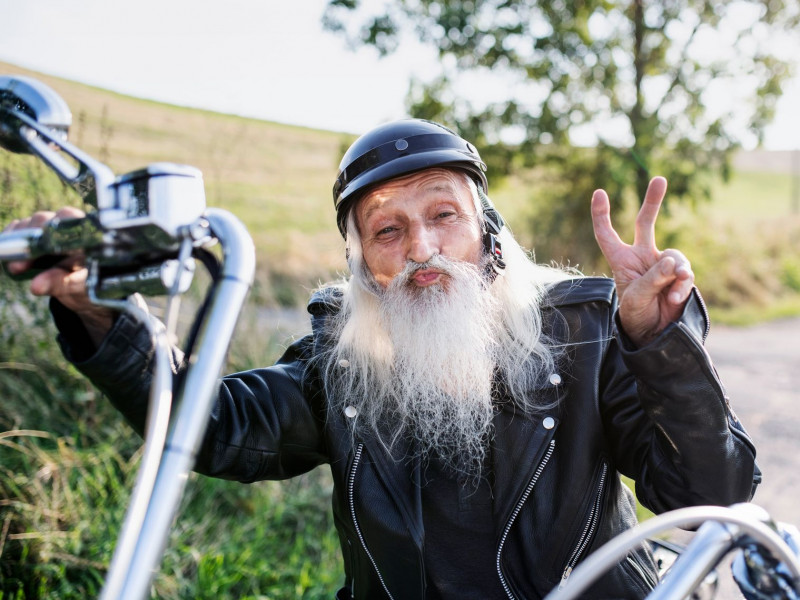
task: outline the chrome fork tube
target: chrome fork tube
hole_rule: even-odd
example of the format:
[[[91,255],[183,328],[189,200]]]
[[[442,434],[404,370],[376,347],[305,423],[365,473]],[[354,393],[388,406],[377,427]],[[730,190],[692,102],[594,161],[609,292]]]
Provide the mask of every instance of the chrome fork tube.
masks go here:
[[[119,597],[126,577],[126,566],[130,561],[141,533],[145,515],[152,493],[162,456],[168,429],[172,398],[172,374],[169,355],[170,351],[166,331],[160,323],[151,319],[148,312],[138,306],[131,300],[125,302],[99,301],[95,299],[95,303],[113,308],[119,308],[147,328],[155,345],[153,380],[151,386],[142,457],[135,484],[102,592],[101,600],[111,600]]]
[[[150,587],[165,550],[169,534],[206,428],[216,395],[218,380],[236,324],[237,319],[253,280],[255,269],[255,253],[252,240],[244,226],[229,212],[210,208],[206,214],[212,232],[219,241],[223,250],[223,264],[219,282],[212,297],[207,317],[200,328],[195,349],[190,358],[182,388],[177,395],[174,414],[151,497],[131,559],[128,563],[119,595],[107,597],[131,600],[141,600],[150,597]]]

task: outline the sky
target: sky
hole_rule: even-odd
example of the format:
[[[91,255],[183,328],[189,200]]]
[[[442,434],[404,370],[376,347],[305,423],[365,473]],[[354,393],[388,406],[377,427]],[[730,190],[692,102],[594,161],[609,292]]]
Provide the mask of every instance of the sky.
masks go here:
[[[177,104],[322,129],[359,133],[387,120],[405,116],[404,103],[410,77],[429,80],[439,71],[433,50],[406,39],[397,53],[381,60],[372,48],[350,51],[342,38],[322,30],[321,17],[327,0],[135,0],[0,0],[0,61],[127,94]],[[788,85],[778,106],[778,115],[766,133],[765,148],[777,150],[800,150],[800,76]]]

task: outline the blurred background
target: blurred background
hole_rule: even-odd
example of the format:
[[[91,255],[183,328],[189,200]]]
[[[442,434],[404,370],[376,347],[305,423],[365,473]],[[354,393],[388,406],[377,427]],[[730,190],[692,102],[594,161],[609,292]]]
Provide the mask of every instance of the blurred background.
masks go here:
[[[73,109],[71,141],[121,174],[159,160],[191,164],[203,170],[208,204],[231,210],[246,223],[257,245],[259,274],[229,360],[229,371],[267,364],[294,338],[308,330],[302,309],[311,290],[345,272],[343,243],[334,225],[331,189],[341,155],[358,134],[386,120],[409,115],[441,121],[475,143],[489,166],[490,194],[522,243],[535,252],[536,261],[573,265],[588,274],[609,274],[592,236],[588,202],[594,189],[604,187],[612,198],[614,223],[627,239],[646,183],[654,175],[666,175],[671,188],[657,229],[661,247],[678,247],[688,255],[715,322],[735,326],[800,314],[800,77],[798,73],[800,6],[796,0],[551,2],[483,0],[307,0],[301,3],[262,1],[148,0],[123,5],[99,0],[0,0],[0,74],[32,75],[54,88]],[[0,293],[0,598],[84,598],[98,595],[138,464],[140,440],[59,355],[45,303],[27,296],[24,286],[3,278]],[[343,576],[329,512],[330,478],[319,469],[296,481],[245,486],[193,477],[155,589],[159,598],[329,598]],[[34,211],[80,202],[34,158],[0,153],[0,225]]]

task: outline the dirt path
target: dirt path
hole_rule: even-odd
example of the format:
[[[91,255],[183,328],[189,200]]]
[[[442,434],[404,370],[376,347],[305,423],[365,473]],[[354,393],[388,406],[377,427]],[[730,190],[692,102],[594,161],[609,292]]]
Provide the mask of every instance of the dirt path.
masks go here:
[[[758,462],[763,474],[763,481],[752,501],[765,508],[776,520],[800,525],[800,319],[788,319],[746,328],[736,328],[714,325],[706,345],[731,399],[731,404],[756,444]]]
[[[725,386],[733,407],[756,445],[758,462],[763,474],[763,480],[752,501],[767,510],[774,520],[800,525],[800,319],[787,319],[751,327],[739,328],[713,325],[706,346]],[[719,587],[715,600],[742,600],[743,596],[731,578],[729,566],[720,566],[717,570],[719,577]],[[691,539],[690,535],[676,532],[675,539],[686,543]],[[728,555],[724,561],[725,565],[729,565],[734,555]]]

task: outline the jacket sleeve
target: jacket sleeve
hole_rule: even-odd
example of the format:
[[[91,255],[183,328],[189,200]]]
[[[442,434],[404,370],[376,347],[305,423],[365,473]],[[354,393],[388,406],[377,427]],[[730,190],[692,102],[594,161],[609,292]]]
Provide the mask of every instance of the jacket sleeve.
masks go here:
[[[653,342],[638,350],[627,340],[615,317],[616,338],[608,346],[601,377],[601,408],[606,429],[612,442],[619,470],[636,481],[637,496],[642,504],[657,513],[686,506],[705,504],[727,505],[750,500],[762,476],[755,463],[755,447],[730,407],[729,399],[703,344],[708,328],[707,313],[696,289],[687,303],[681,319],[671,324]]]
[[[323,412],[318,394],[305,384],[312,342],[309,335],[291,345],[274,366],[229,375],[220,380],[217,399],[210,416],[208,428],[198,454],[195,470],[206,475],[245,482],[267,479],[282,479],[305,472],[326,461],[322,434]],[[153,365],[154,346],[146,329],[126,315],[120,315],[99,348],[94,348],[79,319],[54,300],[50,308],[59,331],[58,341],[65,356],[102,391],[140,435],[144,431]],[[182,353],[173,348],[170,362],[177,381],[186,371]]]

